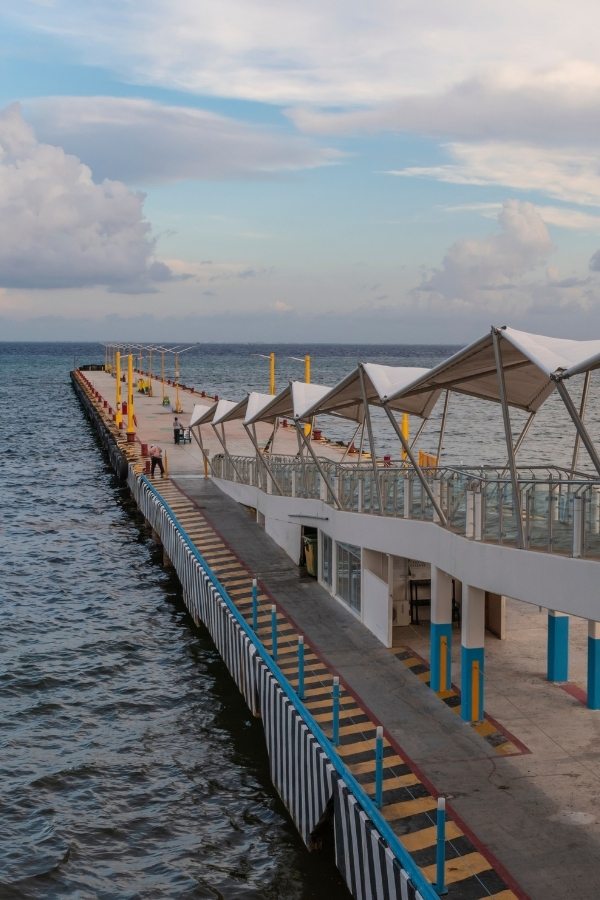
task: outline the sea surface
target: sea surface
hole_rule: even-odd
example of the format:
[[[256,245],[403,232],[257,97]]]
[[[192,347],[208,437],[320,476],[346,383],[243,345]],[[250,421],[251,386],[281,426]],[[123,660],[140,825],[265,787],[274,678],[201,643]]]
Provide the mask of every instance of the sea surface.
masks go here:
[[[78,364],[105,361],[101,344],[0,344],[0,406],[3,436],[0,455],[0,899],[17,898],[329,898],[348,897],[332,862],[305,850],[270,782],[261,724],[252,719],[204,629],[196,629],[184,609],[178,583],[160,565],[160,555],[126,491],[114,478],[69,383],[69,370]],[[333,385],[359,361],[432,366],[457,348],[448,347],[281,346],[211,345],[193,349],[181,359],[181,381],[237,400],[247,389],[267,389],[269,363],[258,354],[277,352],[279,386],[303,373],[302,364],[291,358],[311,353],[313,381]],[[487,407],[453,403],[455,416],[448,430],[447,454],[458,461],[502,457],[501,419]],[[529,448],[528,457],[570,461],[571,441],[561,436],[560,408],[552,404]],[[424,447],[436,450],[434,427]]]

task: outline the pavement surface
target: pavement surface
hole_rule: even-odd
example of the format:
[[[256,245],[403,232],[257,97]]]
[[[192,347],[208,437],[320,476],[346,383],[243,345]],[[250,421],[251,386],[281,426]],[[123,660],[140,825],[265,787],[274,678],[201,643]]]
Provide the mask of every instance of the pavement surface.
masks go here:
[[[502,758],[475,730],[461,721],[425,684],[312,579],[307,579],[243,509],[203,478],[200,452],[196,444],[172,446],[172,413],[160,406],[160,384],[152,399],[135,394],[139,439],[159,443],[168,451],[170,473],[250,571],[257,572],[268,590],[331,667],[335,669],[399,748],[424,782],[446,797],[465,831],[498,859],[498,871],[514,879],[529,897],[551,900],[575,897],[589,899],[600,897],[600,815],[597,810],[600,787],[600,713],[588,710],[580,701],[585,682],[587,647],[586,623],[571,619],[571,676],[574,682],[565,689],[546,682],[546,613],[516,601],[508,601],[506,641],[486,635],[486,711],[530,751]],[[429,654],[427,625],[397,629],[399,642],[427,659]],[[251,453],[251,446],[241,426],[227,426],[230,452]],[[114,406],[115,381],[104,372],[85,373]],[[295,434],[279,429],[279,452],[296,453]],[[189,392],[181,393],[185,425],[195,403],[211,402]],[[459,634],[453,638],[453,681],[459,681]],[[221,451],[217,439],[205,428],[210,453]],[[339,447],[322,445],[324,454],[340,455]],[[271,431],[263,426],[258,439],[265,441]]]

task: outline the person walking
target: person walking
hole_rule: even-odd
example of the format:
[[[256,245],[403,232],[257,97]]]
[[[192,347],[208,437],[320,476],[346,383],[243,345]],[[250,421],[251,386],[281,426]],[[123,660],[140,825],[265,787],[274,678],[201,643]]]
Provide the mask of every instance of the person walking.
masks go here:
[[[180,443],[180,438],[182,430],[182,427],[177,416],[175,416],[173,424],[174,440],[175,445]]]
[[[162,460],[162,449],[156,445],[152,445],[149,450],[150,454],[151,462],[151,476],[154,477],[155,468],[158,466],[162,477],[164,477],[164,468]]]

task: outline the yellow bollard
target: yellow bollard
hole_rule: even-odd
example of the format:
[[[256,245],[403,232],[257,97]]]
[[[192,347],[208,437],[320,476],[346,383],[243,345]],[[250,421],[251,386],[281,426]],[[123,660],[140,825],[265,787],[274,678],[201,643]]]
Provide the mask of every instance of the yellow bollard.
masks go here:
[[[269,356],[269,363],[270,361],[269,369],[270,375],[269,392],[272,396],[276,393],[275,372],[275,353],[271,352]]]
[[[447,691],[449,687],[446,683],[447,661],[448,645],[447,636],[443,634],[440,639],[440,660],[439,664],[440,668],[440,691]]]
[[[133,363],[133,354],[128,354],[128,377],[127,386],[128,390],[127,411],[128,418],[127,429],[127,439],[130,443],[134,441],[135,437],[134,408],[134,386]]]
[[[121,373],[120,358],[120,353],[118,350],[115,354],[116,393],[116,411],[115,420],[117,427],[121,426],[123,418],[122,413]]]

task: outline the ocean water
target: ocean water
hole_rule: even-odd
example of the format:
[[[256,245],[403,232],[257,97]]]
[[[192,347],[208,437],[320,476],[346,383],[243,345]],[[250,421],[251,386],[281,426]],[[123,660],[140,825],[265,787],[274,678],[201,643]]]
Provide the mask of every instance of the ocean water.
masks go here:
[[[340,898],[348,896],[331,861],[306,852],[271,784],[260,722],[253,721],[205,631],[194,627],[183,606],[178,584],[160,565],[160,557],[126,491],[115,481],[69,383],[69,370],[79,363],[104,361],[101,345],[0,344],[0,401],[4,438],[0,447],[2,497],[0,519],[0,898],[27,898]],[[194,349],[181,360],[181,381],[237,400],[247,389],[267,389],[268,363],[257,354],[276,350],[278,385],[302,376],[302,364],[289,358],[311,352],[313,381],[332,385],[362,359],[391,364],[434,365],[456,349],[448,347],[270,347],[213,345]],[[465,462],[504,459],[500,414],[472,400],[452,400],[446,450],[447,458]],[[550,402],[523,454],[536,460],[570,462],[571,442],[560,406]],[[326,430],[345,438],[348,426],[330,419]],[[435,421],[421,446],[436,450]],[[382,449],[392,440],[381,422],[376,436]],[[593,433],[598,427],[597,404],[589,404]]]

